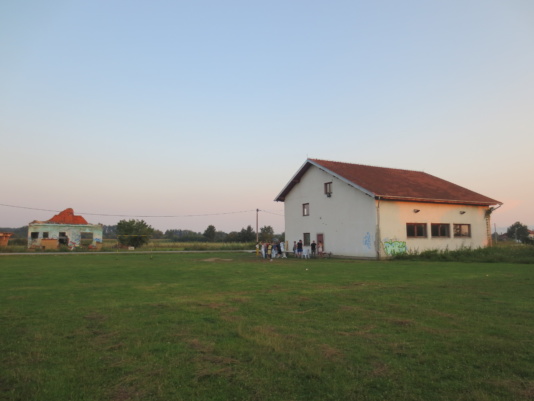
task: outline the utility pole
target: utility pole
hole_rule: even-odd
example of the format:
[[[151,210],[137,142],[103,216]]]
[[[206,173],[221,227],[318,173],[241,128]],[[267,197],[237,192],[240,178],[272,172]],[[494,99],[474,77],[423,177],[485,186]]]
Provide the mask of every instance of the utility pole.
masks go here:
[[[259,238],[258,223],[258,219],[259,209],[256,209],[256,240],[257,244],[259,242]]]

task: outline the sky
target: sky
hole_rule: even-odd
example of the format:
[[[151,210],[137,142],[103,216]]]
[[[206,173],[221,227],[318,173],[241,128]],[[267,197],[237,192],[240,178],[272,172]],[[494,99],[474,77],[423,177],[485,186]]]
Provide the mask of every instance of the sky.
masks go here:
[[[20,0],[0,2],[0,227],[21,227],[34,220],[44,220],[69,207],[92,223],[115,224],[122,219],[142,219],[158,230],[187,229],[203,232],[209,224],[226,233],[244,228],[271,225],[276,233],[284,232],[283,204],[273,200],[308,157],[394,168],[424,171],[504,203],[492,216],[492,223],[500,233],[518,220],[534,230],[534,45],[534,2],[527,0],[362,1],[354,0],[185,1],[91,0]]]

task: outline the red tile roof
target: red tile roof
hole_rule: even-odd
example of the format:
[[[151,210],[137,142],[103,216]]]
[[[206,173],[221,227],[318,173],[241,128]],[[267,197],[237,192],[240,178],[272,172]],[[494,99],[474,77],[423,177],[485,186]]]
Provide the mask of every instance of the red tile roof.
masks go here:
[[[338,178],[343,180],[376,198],[394,200],[465,204],[484,205],[491,205],[500,204],[500,202],[424,172],[371,166],[315,159],[308,159],[297,173],[275,200],[284,201],[285,197],[298,182],[303,175],[311,166],[315,166]]]
[[[71,224],[86,225],[89,223],[81,216],[74,215],[74,212],[72,208],[68,208],[56,215],[51,219],[45,222],[49,223],[66,224]]]

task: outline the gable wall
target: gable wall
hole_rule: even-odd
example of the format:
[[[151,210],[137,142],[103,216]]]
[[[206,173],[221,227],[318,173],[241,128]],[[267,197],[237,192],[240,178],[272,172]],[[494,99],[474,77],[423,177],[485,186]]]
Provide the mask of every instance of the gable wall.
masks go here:
[[[376,257],[375,239],[376,229],[376,213],[375,202],[373,198],[337,179],[316,167],[312,166],[304,175],[299,183],[295,185],[284,201],[286,239],[289,243],[289,248],[292,249],[293,241],[304,240],[303,233],[310,233],[310,241],[317,240],[317,234],[324,234],[324,251],[332,253],[339,256]],[[332,181],[332,197],[327,197],[324,192],[324,183]],[[302,206],[305,202],[310,204],[310,216],[303,216]]]

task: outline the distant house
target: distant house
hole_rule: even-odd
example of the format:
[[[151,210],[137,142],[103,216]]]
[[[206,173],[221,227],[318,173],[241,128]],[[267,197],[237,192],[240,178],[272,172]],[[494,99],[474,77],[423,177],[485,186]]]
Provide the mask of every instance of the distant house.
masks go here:
[[[45,221],[34,221],[28,225],[28,248],[35,249],[57,249],[62,245],[66,246],[73,249],[82,245],[86,246],[90,249],[100,249],[102,245],[103,233],[103,227],[99,224],[97,225],[89,224],[82,216],[74,215],[74,210],[69,208],[56,215],[49,220]]]
[[[490,216],[494,205],[501,205],[499,201],[489,198],[457,185],[423,172],[370,166],[314,159],[307,159],[274,200],[284,202],[285,216],[285,237],[291,243],[302,239],[305,246],[309,246],[312,241],[323,242],[325,252],[331,252],[335,255],[366,258],[385,258],[394,254],[414,251],[456,249],[463,247],[484,247],[491,243],[491,231]]]
[[[0,232],[0,247],[4,247],[8,245],[9,239],[13,234],[14,233]]]

